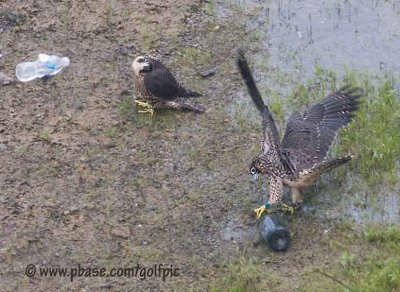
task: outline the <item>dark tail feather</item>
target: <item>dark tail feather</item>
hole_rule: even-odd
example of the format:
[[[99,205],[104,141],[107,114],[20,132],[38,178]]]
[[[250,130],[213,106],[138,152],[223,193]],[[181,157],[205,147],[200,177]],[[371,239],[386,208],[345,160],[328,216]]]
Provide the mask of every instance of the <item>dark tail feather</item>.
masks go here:
[[[190,101],[185,98],[178,98],[168,102],[167,101],[166,105],[172,108],[180,110],[192,111],[197,113],[201,113],[205,111],[205,107],[204,106],[194,102]]]
[[[183,97],[189,98],[192,97],[199,97],[203,95],[194,91],[189,90],[182,88],[182,93],[178,96]]]
[[[317,171],[318,169],[320,173],[323,173],[331,171],[331,170],[344,164],[351,160],[354,156],[353,155],[349,155],[347,156],[335,158],[331,160],[325,162],[319,165],[316,169]]]
[[[335,158],[333,159],[322,163],[309,170],[305,170],[301,172],[300,173],[300,177],[301,176],[303,180],[308,180],[312,182],[316,180],[321,174],[328,172],[335,168],[340,166],[351,160],[353,156],[349,155],[347,156]]]

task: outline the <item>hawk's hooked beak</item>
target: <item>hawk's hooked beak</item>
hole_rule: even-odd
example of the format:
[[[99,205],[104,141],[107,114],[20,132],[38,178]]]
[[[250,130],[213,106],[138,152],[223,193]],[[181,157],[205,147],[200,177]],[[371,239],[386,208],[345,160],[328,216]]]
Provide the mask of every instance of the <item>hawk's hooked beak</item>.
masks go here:
[[[148,62],[146,62],[142,64],[142,70],[145,71],[149,71],[151,67],[150,63]]]

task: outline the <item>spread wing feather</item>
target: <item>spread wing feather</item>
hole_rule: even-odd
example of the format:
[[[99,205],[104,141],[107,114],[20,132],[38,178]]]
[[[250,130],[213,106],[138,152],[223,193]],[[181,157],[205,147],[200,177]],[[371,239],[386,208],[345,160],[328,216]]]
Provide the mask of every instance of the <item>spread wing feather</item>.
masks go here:
[[[277,151],[280,147],[278,146],[280,145],[278,133],[273,117],[268,108],[264,103],[256,85],[246,59],[242,50],[239,50],[239,57],[237,61],[239,69],[243,79],[244,79],[248,89],[248,91],[253,101],[261,115],[263,120],[263,151],[265,154],[268,150],[273,149]]]
[[[285,133],[281,143],[283,151],[286,154],[294,161],[299,171],[312,166],[316,163],[324,160],[329,149],[339,129],[349,123],[353,118],[359,104],[359,99],[362,95],[362,91],[357,88],[344,87],[334,93],[329,95],[320,102],[308,108],[302,113],[296,113],[292,115],[288,122]]]

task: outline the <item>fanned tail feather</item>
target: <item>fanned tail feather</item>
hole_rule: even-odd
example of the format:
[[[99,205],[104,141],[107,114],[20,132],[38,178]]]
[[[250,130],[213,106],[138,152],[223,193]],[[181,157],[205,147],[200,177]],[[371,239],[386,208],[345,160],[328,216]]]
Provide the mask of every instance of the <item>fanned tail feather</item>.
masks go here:
[[[352,155],[347,155],[347,156],[335,158],[333,159],[320,164],[313,170],[316,170],[322,173],[328,172],[335,168],[340,166],[350,161],[354,156]]]
[[[205,107],[204,106],[197,103],[193,102],[190,101],[185,98],[178,98],[168,102],[165,104],[169,107],[176,109],[191,111],[199,113],[201,113],[205,111]]]

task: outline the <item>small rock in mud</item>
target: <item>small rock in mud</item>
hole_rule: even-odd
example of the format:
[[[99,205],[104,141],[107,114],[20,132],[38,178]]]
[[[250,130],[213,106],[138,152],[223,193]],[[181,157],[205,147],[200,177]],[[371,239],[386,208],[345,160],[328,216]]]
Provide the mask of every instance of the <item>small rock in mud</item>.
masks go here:
[[[7,149],[7,145],[2,143],[0,145],[0,151],[3,151]]]
[[[0,12],[0,32],[3,32],[9,29],[9,28],[17,26],[19,24],[23,23],[25,20],[26,19],[24,15],[15,13],[14,12],[4,11],[2,12]]]
[[[114,236],[126,239],[129,238],[130,234],[130,230],[128,226],[116,226],[112,229],[111,234]]]
[[[82,109],[83,107],[81,100],[75,97],[74,96],[72,103],[72,108],[76,110],[78,109]]]
[[[12,80],[9,76],[2,72],[0,72],[0,84],[2,85],[6,85],[11,84]]]
[[[204,78],[212,76],[216,73],[216,68],[210,68],[203,70],[198,73]]]
[[[108,282],[102,284],[101,285],[100,283],[99,288],[109,289],[112,288],[112,283]]]

